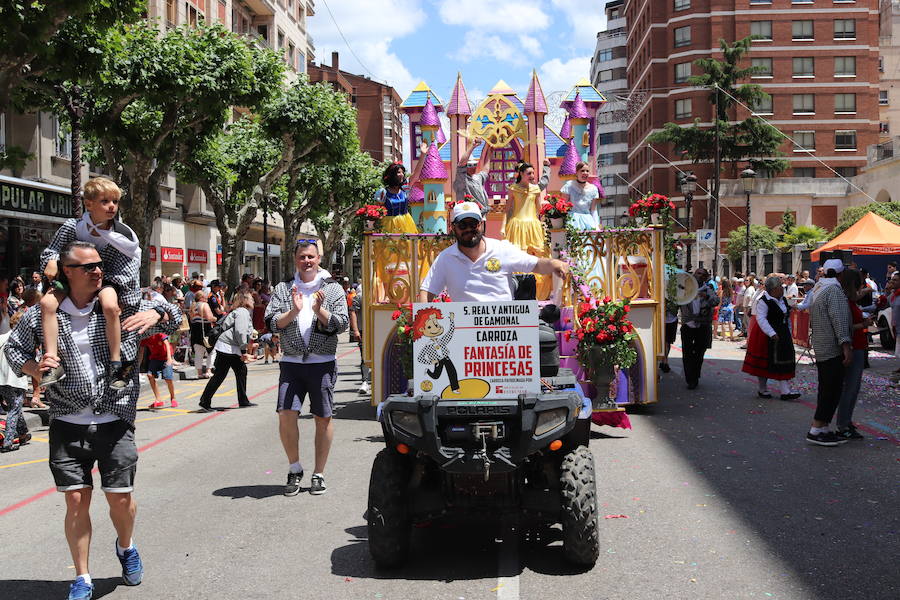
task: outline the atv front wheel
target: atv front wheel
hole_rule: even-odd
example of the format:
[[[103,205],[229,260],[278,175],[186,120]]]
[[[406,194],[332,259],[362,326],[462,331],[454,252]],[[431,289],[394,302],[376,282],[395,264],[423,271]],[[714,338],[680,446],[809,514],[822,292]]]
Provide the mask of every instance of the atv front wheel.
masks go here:
[[[406,561],[409,550],[411,530],[411,522],[406,503],[406,494],[409,478],[409,460],[392,449],[387,448],[380,451],[373,462],[368,493],[367,525],[369,550],[378,567],[390,568],[400,566]]]
[[[578,565],[593,566],[597,561],[599,554],[598,512],[596,497],[596,484],[593,454],[584,446],[579,446],[564,457],[560,469],[561,516],[563,539],[563,554],[568,561]]]

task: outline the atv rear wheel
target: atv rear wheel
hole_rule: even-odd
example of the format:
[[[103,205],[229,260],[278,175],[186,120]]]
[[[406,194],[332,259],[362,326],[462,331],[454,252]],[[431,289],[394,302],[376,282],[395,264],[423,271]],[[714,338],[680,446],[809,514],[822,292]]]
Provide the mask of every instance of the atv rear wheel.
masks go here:
[[[392,449],[387,448],[380,451],[373,462],[368,493],[367,523],[369,551],[377,565],[384,568],[398,567],[405,562],[409,551],[411,528],[411,522],[406,502],[407,490],[410,472],[409,460]]]
[[[596,497],[596,484],[593,454],[584,446],[579,446],[564,457],[560,469],[561,518],[563,537],[563,554],[568,561],[578,565],[593,566],[597,561],[599,554],[598,512]]]

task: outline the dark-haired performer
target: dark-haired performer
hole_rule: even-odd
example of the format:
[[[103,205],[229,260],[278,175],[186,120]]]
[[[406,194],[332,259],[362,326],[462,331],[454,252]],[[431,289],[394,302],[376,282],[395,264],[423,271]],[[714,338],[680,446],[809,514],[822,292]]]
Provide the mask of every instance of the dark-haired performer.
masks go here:
[[[409,191],[416,182],[421,171],[428,148],[427,144],[423,142],[419,149],[420,156],[411,178],[407,183],[406,168],[402,163],[393,163],[384,170],[382,177],[383,187],[376,192],[374,198],[375,203],[383,205],[387,210],[387,216],[381,219],[380,229],[385,233],[418,233],[418,229],[409,212]]]

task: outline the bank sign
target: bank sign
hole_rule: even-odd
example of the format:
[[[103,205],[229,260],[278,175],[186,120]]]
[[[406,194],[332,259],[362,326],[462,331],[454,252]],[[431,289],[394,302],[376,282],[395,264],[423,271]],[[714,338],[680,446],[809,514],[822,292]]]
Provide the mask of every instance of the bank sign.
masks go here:
[[[540,394],[538,312],[537,301],[519,302],[484,302],[414,303],[413,308],[413,366],[416,394],[431,393],[445,399],[516,398],[520,393]]]
[[[42,215],[64,218],[68,218],[73,216],[71,195],[63,194],[58,192],[14,184],[4,180],[0,180],[0,210],[4,210],[21,213],[25,215],[29,214]]]

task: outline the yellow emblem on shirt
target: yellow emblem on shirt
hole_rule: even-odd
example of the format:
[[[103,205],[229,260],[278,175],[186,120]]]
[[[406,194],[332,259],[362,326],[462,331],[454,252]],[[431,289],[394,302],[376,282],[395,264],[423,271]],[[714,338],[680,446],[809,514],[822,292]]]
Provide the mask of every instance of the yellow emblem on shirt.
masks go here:
[[[490,258],[486,263],[486,267],[487,271],[492,272],[497,272],[500,270],[501,266],[499,259],[495,258]]]

